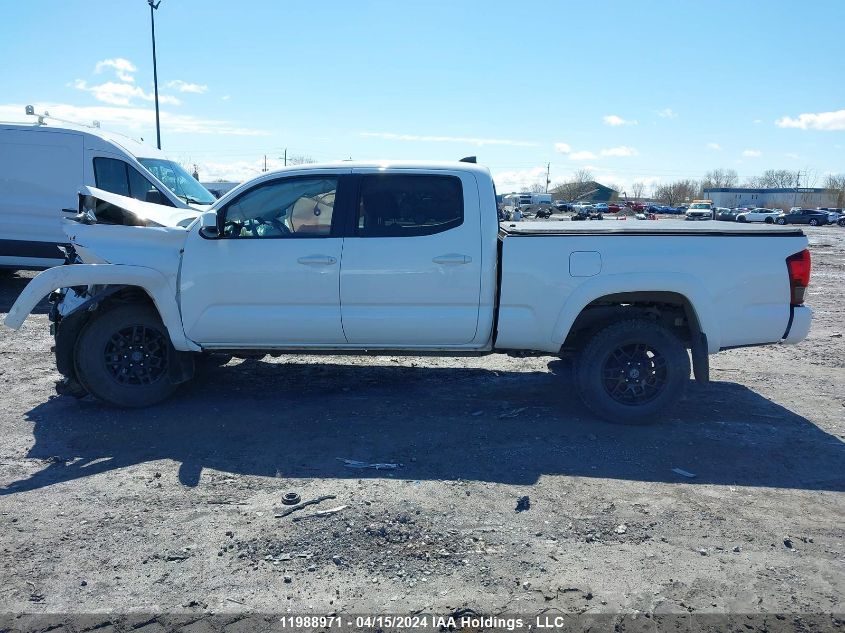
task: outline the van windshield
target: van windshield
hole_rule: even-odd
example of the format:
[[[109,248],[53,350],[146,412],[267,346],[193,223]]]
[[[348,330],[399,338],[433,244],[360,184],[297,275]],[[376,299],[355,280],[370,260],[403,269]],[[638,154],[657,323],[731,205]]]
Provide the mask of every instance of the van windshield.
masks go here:
[[[214,196],[185,170],[179,164],[169,160],[148,158],[138,158],[139,162],[175,194],[189,204],[211,205],[215,200]]]

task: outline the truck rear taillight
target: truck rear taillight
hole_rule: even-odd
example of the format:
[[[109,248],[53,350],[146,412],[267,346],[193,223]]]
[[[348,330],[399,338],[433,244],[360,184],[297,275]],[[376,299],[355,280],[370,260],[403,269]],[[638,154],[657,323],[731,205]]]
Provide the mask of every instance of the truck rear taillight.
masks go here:
[[[792,305],[799,305],[804,303],[806,291],[810,281],[811,269],[811,259],[809,249],[804,249],[803,251],[789,256],[786,260],[790,284],[790,301]]]

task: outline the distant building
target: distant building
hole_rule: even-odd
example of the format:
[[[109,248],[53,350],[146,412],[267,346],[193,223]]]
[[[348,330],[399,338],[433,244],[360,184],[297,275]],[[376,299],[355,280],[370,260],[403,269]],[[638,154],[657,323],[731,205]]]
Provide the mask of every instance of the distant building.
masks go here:
[[[820,188],[704,188],[704,198],[712,200],[715,206],[731,208],[736,207],[752,207],[781,208],[786,210],[792,207],[814,208],[835,206],[837,201],[837,191]]]
[[[589,181],[585,182],[579,182],[567,183],[560,185],[553,190],[552,194],[555,199],[561,199],[568,202],[573,201],[580,201],[592,203],[604,202],[606,203],[616,201],[619,195],[618,191],[594,181]]]

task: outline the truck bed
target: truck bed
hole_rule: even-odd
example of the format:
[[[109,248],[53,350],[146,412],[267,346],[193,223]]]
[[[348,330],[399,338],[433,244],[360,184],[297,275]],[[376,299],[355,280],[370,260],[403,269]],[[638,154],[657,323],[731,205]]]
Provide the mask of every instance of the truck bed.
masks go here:
[[[595,220],[575,221],[531,221],[515,222],[505,221],[500,223],[500,236],[572,235],[576,236],[591,235],[676,235],[707,236],[740,236],[799,237],[804,235],[803,231],[794,225],[781,226],[772,224],[756,223],[736,223],[713,221],[659,220],[660,221],[631,219],[624,221],[606,219],[599,221]]]

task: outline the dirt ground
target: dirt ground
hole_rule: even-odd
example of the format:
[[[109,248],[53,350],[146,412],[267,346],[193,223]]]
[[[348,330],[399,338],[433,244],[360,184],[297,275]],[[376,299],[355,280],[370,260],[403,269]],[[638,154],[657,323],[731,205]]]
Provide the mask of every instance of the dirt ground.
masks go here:
[[[0,327],[0,613],[143,612],[200,614],[287,613],[449,613],[466,608],[478,613],[718,613],[840,614],[845,613],[845,247],[845,230],[835,227],[808,228],[815,270],[808,303],[817,311],[812,331],[803,344],[728,351],[711,358],[713,383],[705,388],[693,384],[671,420],[642,428],[596,422],[579,403],[562,362],[554,358],[287,357],[240,361],[208,370],[161,407],[125,412],[54,394],[55,372],[45,310],[30,318],[18,334]],[[0,277],[0,312],[5,313],[32,273]],[[288,490],[307,500],[327,494],[334,497],[285,517],[276,518]],[[399,464],[384,470],[351,468],[343,459]]]

